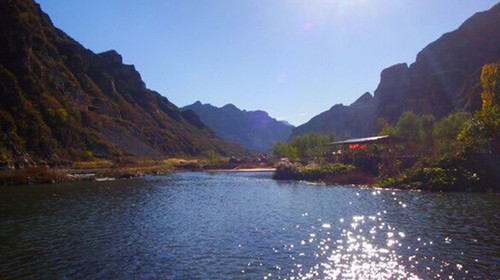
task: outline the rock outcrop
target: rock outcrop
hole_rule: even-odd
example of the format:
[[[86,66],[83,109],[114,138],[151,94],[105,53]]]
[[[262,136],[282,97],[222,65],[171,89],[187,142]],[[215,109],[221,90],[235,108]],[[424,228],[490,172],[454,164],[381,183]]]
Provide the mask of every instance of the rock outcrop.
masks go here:
[[[485,64],[500,61],[500,4],[497,4],[488,11],[477,13],[467,20],[456,30],[445,34],[440,38],[427,46],[418,54],[414,63],[409,66],[405,64],[397,64],[382,71],[380,82],[371,100],[366,99],[361,108],[357,101],[349,106],[337,105],[315,117],[305,124],[298,127],[293,131],[293,135],[310,132],[334,132],[338,135],[343,135],[352,137],[365,136],[376,133],[379,128],[376,121],[380,118],[386,119],[391,123],[395,123],[404,111],[412,111],[418,114],[432,114],[438,119],[449,113],[462,110],[473,111],[480,108],[480,97],[481,87],[479,81],[481,67]]]
[[[123,64],[122,58],[115,50],[97,54],[85,48],[53,25],[50,19],[33,0],[1,0],[0,8],[0,161],[6,162],[30,154],[33,159],[52,161],[83,159],[98,157],[106,158],[123,155],[148,156],[199,155],[210,149],[223,154],[230,154],[241,149],[235,144],[230,144],[216,137],[213,131],[202,123],[195,113],[182,111],[160,94],[147,88],[134,66]]]
[[[373,96],[367,92],[349,106],[347,106],[340,104],[335,105],[328,110],[314,117],[304,125],[299,126],[293,130],[291,137],[302,134],[311,133],[325,134],[334,133],[339,137],[354,137],[371,133],[372,128],[371,123],[367,123],[366,120],[374,117],[373,102]]]

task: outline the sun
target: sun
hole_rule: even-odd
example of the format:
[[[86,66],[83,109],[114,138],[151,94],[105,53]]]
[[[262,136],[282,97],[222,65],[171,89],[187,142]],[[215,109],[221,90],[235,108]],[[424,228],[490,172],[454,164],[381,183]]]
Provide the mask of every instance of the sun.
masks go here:
[[[352,18],[355,17],[370,15],[376,15],[384,4],[385,0],[376,1],[372,0],[305,0],[297,1],[305,16],[309,18],[313,22],[317,22],[317,24],[326,24],[329,22],[343,22]]]

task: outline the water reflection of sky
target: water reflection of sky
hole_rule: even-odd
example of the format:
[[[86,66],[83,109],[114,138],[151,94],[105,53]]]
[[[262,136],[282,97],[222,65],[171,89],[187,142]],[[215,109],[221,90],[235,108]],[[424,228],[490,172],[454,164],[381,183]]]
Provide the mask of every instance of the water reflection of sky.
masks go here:
[[[390,206],[393,215],[388,215],[386,210],[376,212],[342,217],[337,220],[331,220],[327,217],[318,217],[305,212],[296,218],[302,222],[288,228],[282,228],[283,232],[291,231],[301,236],[293,242],[287,243],[282,240],[280,246],[271,248],[274,253],[286,254],[293,267],[286,272],[282,272],[282,267],[278,265],[274,266],[275,272],[268,272],[263,275],[262,279],[444,279],[462,279],[483,278],[476,275],[470,275],[466,267],[456,258],[446,258],[446,255],[458,254],[463,256],[466,252],[456,252],[456,250],[466,250],[465,247],[454,248],[453,237],[437,234],[433,236],[431,231],[419,236],[420,230],[407,233],[404,228],[391,224],[388,220],[388,216],[397,216],[401,219],[415,220],[408,208],[406,201],[398,194],[408,194],[394,191],[380,190],[372,191],[365,189],[356,192],[356,197],[346,203],[354,208],[356,203],[365,203],[364,198],[360,198],[360,191],[365,196],[369,193],[374,198]],[[449,247],[442,251],[435,246],[437,242],[442,247]],[[425,228],[424,224],[417,224],[418,228]],[[477,243],[477,239],[471,238],[472,244]],[[478,262],[478,258],[473,261]]]
[[[349,218],[340,218],[338,222],[323,222],[322,218],[317,219],[311,227],[308,240],[301,240],[296,252],[290,255],[290,259],[295,265],[288,276],[291,279],[420,279],[406,268],[410,262],[412,267],[418,264],[417,255],[412,255],[405,261],[403,256],[397,254],[397,247],[402,247],[404,243],[405,233],[393,227],[383,219],[386,210],[368,216],[362,215],[356,215]],[[301,263],[301,259],[306,256],[307,252],[317,261],[314,266],[308,266]],[[284,250],[293,251],[295,244],[284,245]],[[378,195],[381,191],[373,191],[372,195]],[[405,203],[400,203],[401,207],[406,208]],[[308,213],[304,213],[302,217],[309,217]],[[337,229],[332,231],[332,223]]]
[[[32,279],[499,279],[500,273],[500,197],[494,195],[421,193],[319,185],[296,182],[278,182],[271,180],[269,173],[176,173],[171,175],[139,179],[107,182],[82,182],[73,184],[6,188],[0,188],[0,277]]]

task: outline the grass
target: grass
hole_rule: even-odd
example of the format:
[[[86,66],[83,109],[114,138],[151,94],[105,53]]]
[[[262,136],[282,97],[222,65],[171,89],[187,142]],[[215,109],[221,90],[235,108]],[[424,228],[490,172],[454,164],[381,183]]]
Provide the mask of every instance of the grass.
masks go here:
[[[235,166],[228,164],[226,159],[221,159],[217,162],[213,162],[206,159],[200,159],[192,158],[188,159],[178,158],[143,158],[124,157],[113,160],[104,160],[98,159],[86,161],[75,161],[71,167],[52,168],[48,167],[37,167],[18,170],[0,171],[0,185],[14,185],[54,183],[95,179],[100,178],[129,178],[147,175],[155,175],[162,174],[178,170],[185,170],[196,171],[212,169],[231,169],[235,167],[246,168],[256,167],[255,164],[240,164]]]
[[[34,168],[29,168],[17,171],[6,171],[0,172],[0,185],[11,185],[34,184],[44,184],[60,182],[66,182],[72,180],[62,170],[54,169],[46,167],[36,167]]]
[[[83,169],[102,168],[106,168],[111,167],[113,166],[113,162],[110,160],[94,160],[90,161],[78,161],[74,162],[73,168],[79,169]]]
[[[334,178],[345,175],[345,174],[352,173],[355,169],[354,165],[337,163],[333,164],[320,165],[314,164],[310,164],[306,166],[302,166],[289,163],[281,163],[276,166],[276,171],[273,176],[274,179],[281,180],[297,180],[320,181],[325,181],[328,177],[331,181]]]

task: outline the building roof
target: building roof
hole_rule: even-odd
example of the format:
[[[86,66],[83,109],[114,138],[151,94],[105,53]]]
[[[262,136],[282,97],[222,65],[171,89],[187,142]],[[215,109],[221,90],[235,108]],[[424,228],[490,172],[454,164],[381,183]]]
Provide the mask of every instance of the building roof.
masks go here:
[[[380,143],[398,142],[399,139],[398,139],[393,136],[388,135],[384,135],[382,136],[378,136],[362,138],[348,139],[346,140],[327,143],[327,145],[339,145],[358,144]]]

